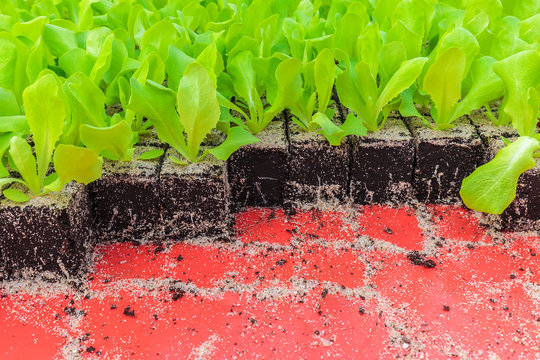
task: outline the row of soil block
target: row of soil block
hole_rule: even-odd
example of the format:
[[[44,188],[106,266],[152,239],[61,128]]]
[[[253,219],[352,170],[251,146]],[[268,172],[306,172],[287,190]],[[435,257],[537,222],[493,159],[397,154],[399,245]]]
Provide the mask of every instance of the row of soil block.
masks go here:
[[[312,203],[331,200],[343,201],[349,198],[356,203],[363,204],[393,202],[400,203],[416,200],[431,203],[451,203],[459,201],[459,187],[462,180],[481,164],[485,152],[483,143],[473,125],[465,118],[453,129],[443,132],[431,130],[420,120],[404,120],[398,117],[389,117],[382,130],[359,137],[351,137],[338,146],[331,146],[323,136],[317,133],[305,133],[295,122],[276,122],[259,134],[262,142],[241,148],[229,161],[229,174],[233,203],[236,207],[257,206],[278,206],[287,201]],[[340,119],[335,117],[335,122],[339,125]]]
[[[0,201],[0,277],[22,277],[34,274],[57,274],[73,278],[86,270],[89,251],[97,241],[163,241],[169,239],[179,240],[197,236],[226,236],[231,227],[232,213],[247,206],[283,206],[291,202],[309,203],[324,200],[352,201],[363,204],[389,202],[400,203],[417,200],[430,203],[459,201],[458,192],[461,181],[479,165],[489,160],[502,145],[499,136],[515,136],[511,129],[492,127],[480,113],[461,120],[458,127],[444,132],[433,131],[419,121],[390,117],[381,131],[363,137],[349,139],[338,147],[330,146],[321,135],[303,132],[293,123],[280,118],[259,134],[261,142],[241,148],[225,164],[208,156],[202,163],[179,166],[170,158],[179,156],[171,148],[159,159],[147,161],[137,160],[130,162],[105,162],[103,177],[89,186],[69,185],[61,192],[33,199],[25,204],[16,204],[6,199]],[[540,225],[540,193],[536,190],[540,180],[540,165],[524,174],[520,180],[517,199],[500,218],[503,226],[519,230],[539,229]],[[135,156],[163,145],[150,135],[136,151]],[[208,140],[210,145],[223,139]]]
[[[403,119],[396,116],[389,116],[382,130],[362,137],[350,138],[340,146],[331,146],[321,134],[303,132],[298,125],[289,119],[277,121],[259,134],[261,142],[242,148],[230,158],[228,165],[233,207],[237,209],[249,206],[281,206],[289,202],[304,203],[316,203],[322,200],[338,202],[349,199],[358,204],[423,202],[444,204],[461,203],[459,192],[462,181],[479,166],[491,160],[501,144],[500,137],[512,137],[517,135],[511,127],[495,127],[482,111],[475,111],[469,116],[463,117],[456,122],[456,127],[445,131],[437,131],[430,128],[420,119],[412,118]],[[520,179],[516,200],[497,220],[505,228],[520,230],[540,229],[540,193],[536,190],[540,182],[540,166],[527,171]],[[341,108],[341,114],[341,119],[345,118],[346,112]],[[334,120],[338,125],[341,121],[339,115]]]
[[[125,163],[117,162],[107,162],[104,166],[104,174],[100,179],[90,185],[90,189],[97,227],[103,241],[112,241],[116,240],[140,242],[165,240],[169,238],[181,238],[198,236],[227,234],[230,225],[229,194],[225,164],[209,157],[200,163],[181,166],[175,163],[171,158],[181,158],[174,149],[168,149],[162,158],[153,160],[137,160]],[[138,147],[136,153],[152,150],[152,147]]]

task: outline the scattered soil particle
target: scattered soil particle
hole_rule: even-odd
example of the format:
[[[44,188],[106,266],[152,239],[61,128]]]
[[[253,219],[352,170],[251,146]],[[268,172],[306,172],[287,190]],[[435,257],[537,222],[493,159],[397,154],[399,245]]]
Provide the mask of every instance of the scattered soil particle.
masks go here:
[[[283,259],[280,260],[275,263],[279,266],[282,266],[286,264],[287,262],[287,260]]]
[[[185,293],[185,291],[183,290],[179,290],[179,291],[174,293],[172,297],[172,300],[175,301],[179,300],[180,298],[184,297]]]
[[[430,259],[426,259],[425,256],[417,251],[412,251],[407,254],[407,258],[411,261],[412,264],[422,266],[428,268],[432,268],[436,267],[436,263],[432,260]]]
[[[363,315],[364,313],[365,315],[365,309],[362,307],[359,308],[359,313]]]
[[[321,293],[321,297],[324,299],[327,295],[328,293],[328,289],[324,289]]]
[[[163,246],[157,246],[154,250],[154,254],[163,252],[165,250]]]
[[[64,311],[67,315],[74,316],[76,315],[76,308],[74,307],[66,307],[65,306]]]
[[[123,314],[127,316],[134,317],[135,317],[135,311],[130,308],[130,306],[127,306],[124,310]]]
[[[296,209],[293,207],[291,206],[289,206],[285,208],[285,215],[289,217],[295,216],[297,213]]]

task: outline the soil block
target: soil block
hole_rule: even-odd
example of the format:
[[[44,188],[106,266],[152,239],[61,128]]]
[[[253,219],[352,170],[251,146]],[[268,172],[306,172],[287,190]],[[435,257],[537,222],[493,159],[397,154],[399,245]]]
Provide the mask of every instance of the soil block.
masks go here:
[[[68,184],[61,192],[48,194],[44,196],[34,198],[24,203],[16,203],[6,199],[0,200],[0,254],[5,267],[2,271],[5,278],[15,278],[30,277],[37,274],[59,275],[63,277],[70,278],[83,274],[86,270],[89,251],[93,245],[94,234],[92,233],[90,203],[87,189],[84,185],[74,184]]]
[[[257,143],[242,147],[229,158],[227,165],[232,201],[237,210],[249,206],[273,206],[282,205],[284,201],[284,190],[288,174],[288,145],[286,137],[285,123],[281,115],[279,119],[271,122],[268,127],[256,135],[261,141]]]
[[[469,116],[469,119],[476,128],[479,135],[486,146],[494,139],[500,139],[501,136],[508,138],[518,136],[517,131],[510,126],[495,126],[491,120],[487,117],[485,111],[479,110],[473,110]]]
[[[393,202],[406,202],[412,199],[412,180],[414,157],[414,140],[404,122],[396,117],[389,117],[381,130],[377,132],[370,132],[365,136],[355,138],[352,142],[352,149],[350,195],[354,202],[362,204]]]
[[[538,231],[540,228],[540,192],[538,189],[540,182],[540,160],[536,159],[537,164],[535,168],[530,169],[521,175],[517,185],[516,198],[510,205],[500,216],[500,224],[504,229],[516,231]],[[498,151],[504,147],[504,142],[499,139],[494,139],[490,144],[487,152],[485,162],[487,162],[494,158]],[[515,140],[515,137],[509,140]]]
[[[416,148],[415,169],[413,183],[413,188],[417,199],[422,202],[433,203],[461,203],[459,192],[462,180],[473,172],[482,161],[484,150],[483,144],[477,133],[475,128],[465,116],[455,122],[456,127],[443,131],[438,131],[428,128],[419,118],[411,118],[407,119],[409,126],[415,138]]]
[[[232,220],[229,210],[229,191],[226,176],[226,167],[225,162],[217,160],[211,156],[206,157],[202,162],[183,166],[173,162],[169,156],[180,157],[174,149],[169,149],[166,154],[160,174],[160,182],[159,187],[161,203],[161,217],[164,237],[190,237],[202,235],[217,236],[222,235],[226,236]]]
[[[347,190],[349,166],[349,153],[348,144],[344,140],[341,146],[332,146],[324,136],[315,132],[307,132],[303,130],[293,121],[289,121],[288,127],[290,163],[289,176],[286,185],[286,200],[299,201],[313,203],[322,200],[344,199]],[[336,124],[340,126],[339,115],[334,118]]]
[[[158,179],[161,162],[161,158],[151,160],[136,160],[129,162],[121,162],[105,161],[103,168],[103,176],[90,185],[92,199],[97,228],[103,241],[119,240],[124,241],[138,241],[154,239],[155,224],[159,217],[159,194]],[[156,149],[156,147],[141,147],[135,148],[134,159],[143,152]]]

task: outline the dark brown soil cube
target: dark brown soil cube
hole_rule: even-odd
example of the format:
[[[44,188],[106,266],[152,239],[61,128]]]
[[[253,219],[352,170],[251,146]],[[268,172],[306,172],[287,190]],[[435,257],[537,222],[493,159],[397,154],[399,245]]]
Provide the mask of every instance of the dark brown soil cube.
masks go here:
[[[418,118],[408,118],[409,126],[415,138],[416,144],[416,151],[415,170],[413,184],[414,191],[417,199],[422,202],[433,203],[452,203],[461,202],[459,195],[462,180],[473,172],[476,167],[481,163],[484,151],[483,144],[472,124],[464,116],[455,123],[456,127],[445,131],[437,131],[429,128]]]
[[[494,125],[492,121],[486,116],[485,111],[479,110],[473,110],[469,116],[469,119],[474,126],[476,127],[477,131],[485,145],[486,145],[491,141],[495,139],[500,139],[501,136],[508,138],[518,136],[517,132],[510,126],[498,126]]]
[[[242,147],[229,158],[227,165],[232,201],[236,209],[248,206],[273,206],[282,205],[284,201],[284,189],[288,174],[288,145],[285,130],[284,120],[277,120],[270,123],[268,127],[259,133],[260,142]]]
[[[322,200],[343,200],[346,194],[348,183],[349,161],[349,148],[346,140],[339,146],[332,146],[324,136],[315,132],[307,132],[303,130],[293,121],[289,121],[288,129],[290,150],[289,176],[286,185],[286,196],[288,200],[313,203]],[[336,125],[340,124],[338,114],[335,118]]]
[[[538,231],[540,228],[540,160],[537,159],[537,166],[527,171],[521,175],[518,182],[515,200],[509,206],[501,215],[499,221],[504,229],[515,231]],[[487,162],[494,158],[498,151],[504,147],[503,141],[499,139],[494,139],[490,144],[487,152],[485,162]],[[510,138],[512,141],[516,138]]]
[[[229,191],[226,176],[226,167],[225,162],[217,160],[211,156],[206,157],[202,162],[183,166],[176,164],[170,159],[168,155],[179,157],[175,150],[169,149],[164,160],[160,175],[161,220],[163,225],[163,236],[180,238],[203,235],[208,236],[226,236],[231,222],[231,217],[229,211]]]
[[[71,278],[82,274],[86,271],[89,252],[93,246],[94,235],[91,229],[91,217],[89,197],[86,186],[75,184],[69,184],[60,192],[34,198],[25,203],[15,203],[6,199],[0,200],[0,253],[4,267],[4,278],[11,278],[32,277],[38,275],[50,275]]]
[[[352,142],[351,177],[350,187],[351,197],[354,202],[362,204],[393,202],[406,202],[412,199],[412,180],[414,156],[414,140],[404,122],[400,118],[389,117],[381,130],[362,137],[358,137]]]
[[[100,234],[101,240],[106,241],[118,240],[125,241],[140,241],[151,240],[155,238],[155,225],[159,217],[159,193],[158,180],[161,158],[151,160],[135,160],[131,162],[121,162],[105,161],[104,166],[103,176],[90,185],[94,213],[96,218],[96,224]],[[136,147],[134,159],[143,152],[155,149],[155,147]]]

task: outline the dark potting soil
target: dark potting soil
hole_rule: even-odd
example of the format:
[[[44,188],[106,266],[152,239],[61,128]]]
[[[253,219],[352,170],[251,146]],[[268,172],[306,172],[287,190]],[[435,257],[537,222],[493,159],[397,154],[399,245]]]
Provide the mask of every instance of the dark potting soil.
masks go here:
[[[286,196],[287,200],[312,203],[321,200],[345,199],[348,183],[349,151],[347,142],[345,138],[341,146],[331,146],[323,135],[313,132],[306,132],[290,119],[288,125],[289,150],[290,158],[288,179],[286,185]],[[333,119],[336,125],[340,125],[339,115]]]
[[[365,136],[356,138],[352,146],[351,177],[350,190],[352,200],[357,203],[364,204],[391,202],[396,203],[409,202],[412,198],[412,180],[414,157],[414,139],[401,119],[389,116],[382,130],[374,133],[369,133]]]
[[[288,174],[288,146],[285,131],[285,124],[282,116],[279,120],[273,121],[266,129],[257,134],[261,141],[241,148],[230,157],[227,163],[232,202],[237,210],[249,206],[273,206],[282,205],[284,201],[284,189]]]
[[[496,140],[500,140],[500,137],[510,138],[518,136],[517,131],[510,126],[495,126],[490,119],[486,116],[484,111],[478,110],[474,110],[468,117],[471,123],[476,129],[485,146],[488,146],[491,141]]]
[[[86,270],[89,252],[93,246],[93,237],[91,222],[90,203],[87,189],[82,185],[68,184],[65,189],[58,193],[52,193],[32,199],[24,204],[14,203],[6,199],[0,201],[0,252],[4,266],[3,273],[12,278],[21,278],[38,275],[47,271],[54,276],[58,275],[69,278],[82,274]]]
[[[226,164],[209,156],[199,163],[179,166],[171,160],[170,156],[179,157],[175,150],[169,149],[166,154],[160,174],[159,192],[161,205],[161,222],[164,237],[190,237],[202,235],[226,235],[231,225],[231,217],[229,209],[229,190],[226,179]]]
[[[424,255],[417,251],[412,251],[407,254],[407,258],[411,261],[412,264],[425,267],[428,268],[432,268],[436,267],[436,262],[430,259],[426,259]]]
[[[103,176],[90,185],[94,213],[98,215],[96,219],[96,225],[102,240],[106,241],[113,240],[138,240],[142,238],[151,238],[159,217],[159,195],[158,180],[161,158],[152,160],[136,160],[129,162],[115,162],[105,161],[103,168]],[[156,149],[155,147],[136,147],[134,158],[143,152]]]
[[[481,163],[484,152],[484,146],[474,126],[470,124],[467,118],[463,118],[456,122],[457,127],[444,131],[438,131],[428,128],[420,119],[408,117],[407,122],[416,140],[416,163],[413,184],[414,191],[418,201],[430,203],[460,203],[459,191],[462,180],[473,172]]]

